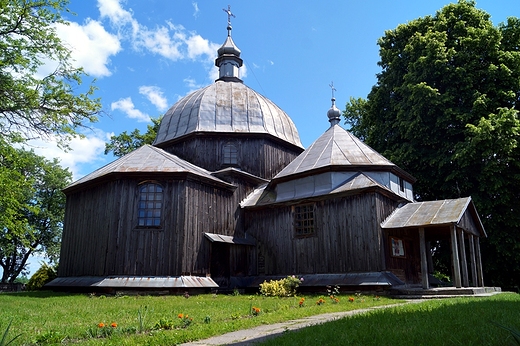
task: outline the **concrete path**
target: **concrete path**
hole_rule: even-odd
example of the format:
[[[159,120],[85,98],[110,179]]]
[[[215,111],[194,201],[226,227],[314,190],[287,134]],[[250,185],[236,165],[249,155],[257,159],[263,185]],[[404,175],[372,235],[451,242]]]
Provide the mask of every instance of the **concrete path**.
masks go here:
[[[407,302],[356,310],[344,312],[330,313],[322,314],[294,320],[268,325],[262,325],[249,329],[236,331],[202,340],[181,344],[181,346],[205,346],[228,345],[234,345],[239,346],[252,345],[280,335],[287,331],[297,330],[302,328],[320,324],[336,320],[348,316],[365,313],[372,310],[402,305],[410,303],[417,303],[423,301],[418,299]]]

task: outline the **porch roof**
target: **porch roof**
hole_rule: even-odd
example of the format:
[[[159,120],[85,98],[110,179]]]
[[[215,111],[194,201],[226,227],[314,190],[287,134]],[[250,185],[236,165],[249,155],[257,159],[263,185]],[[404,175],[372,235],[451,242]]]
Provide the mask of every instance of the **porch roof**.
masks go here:
[[[486,234],[475,207],[470,196],[465,198],[409,203],[393,212],[381,225],[382,229],[398,229],[409,228],[449,226],[454,225],[468,232],[478,236],[486,236]]]

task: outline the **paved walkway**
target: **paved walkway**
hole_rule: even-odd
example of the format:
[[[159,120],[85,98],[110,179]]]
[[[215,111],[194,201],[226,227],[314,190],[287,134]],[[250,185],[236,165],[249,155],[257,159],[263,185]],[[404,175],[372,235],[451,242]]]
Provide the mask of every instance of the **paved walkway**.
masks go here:
[[[255,344],[280,335],[285,332],[299,329],[332,321],[357,314],[365,313],[372,310],[396,306],[411,303],[417,303],[424,300],[415,299],[407,302],[356,310],[343,312],[321,314],[300,319],[294,320],[268,325],[263,325],[244,330],[240,330],[198,341],[182,344],[180,346],[205,346],[228,345],[242,346]]]

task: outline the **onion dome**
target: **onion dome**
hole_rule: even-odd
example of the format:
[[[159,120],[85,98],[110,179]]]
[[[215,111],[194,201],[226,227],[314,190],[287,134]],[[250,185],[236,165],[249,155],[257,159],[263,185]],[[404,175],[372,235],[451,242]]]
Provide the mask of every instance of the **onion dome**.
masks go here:
[[[336,107],[335,102],[334,91],[336,90],[333,85],[333,83],[332,82],[330,86],[332,90],[332,99],[331,97],[332,104],[330,109],[328,110],[327,115],[332,126],[339,124],[341,115],[341,111]]]
[[[244,133],[267,134],[303,149],[296,126],[286,113],[270,100],[246,86],[238,76],[238,70],[242,65],[241,53],[231,38],[231,30],[230,17],[234,16],[229,9],[224,11],[228,13],[228,35],[224,43],[218,50],[218,56],[215,63],[219,68],[219,77],[213,84],[193,92],[181,99],[168,110],[163,118],[156,138],[153,144],[162,147],[182,137],[197,133]]]

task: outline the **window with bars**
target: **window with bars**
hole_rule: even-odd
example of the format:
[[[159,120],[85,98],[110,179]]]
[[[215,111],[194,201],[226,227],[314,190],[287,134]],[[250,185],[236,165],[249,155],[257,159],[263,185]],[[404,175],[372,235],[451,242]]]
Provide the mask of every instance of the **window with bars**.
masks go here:
[[[161,217],[163,198],[163,190],[162,186],[156,183],[146,183],[139,186],[138,216],[138,227],[145,228],[159,228],[161,225]]]
[[[237,165],[238,163],[238,150],[235,144],[228,142],[223,145],[223,164],[226,165]]]
[[[313,236],[315,232],[314,213],[314,204],[309,204],[305,205],[293,206],[294,223],[295,237],[302,237]]]

